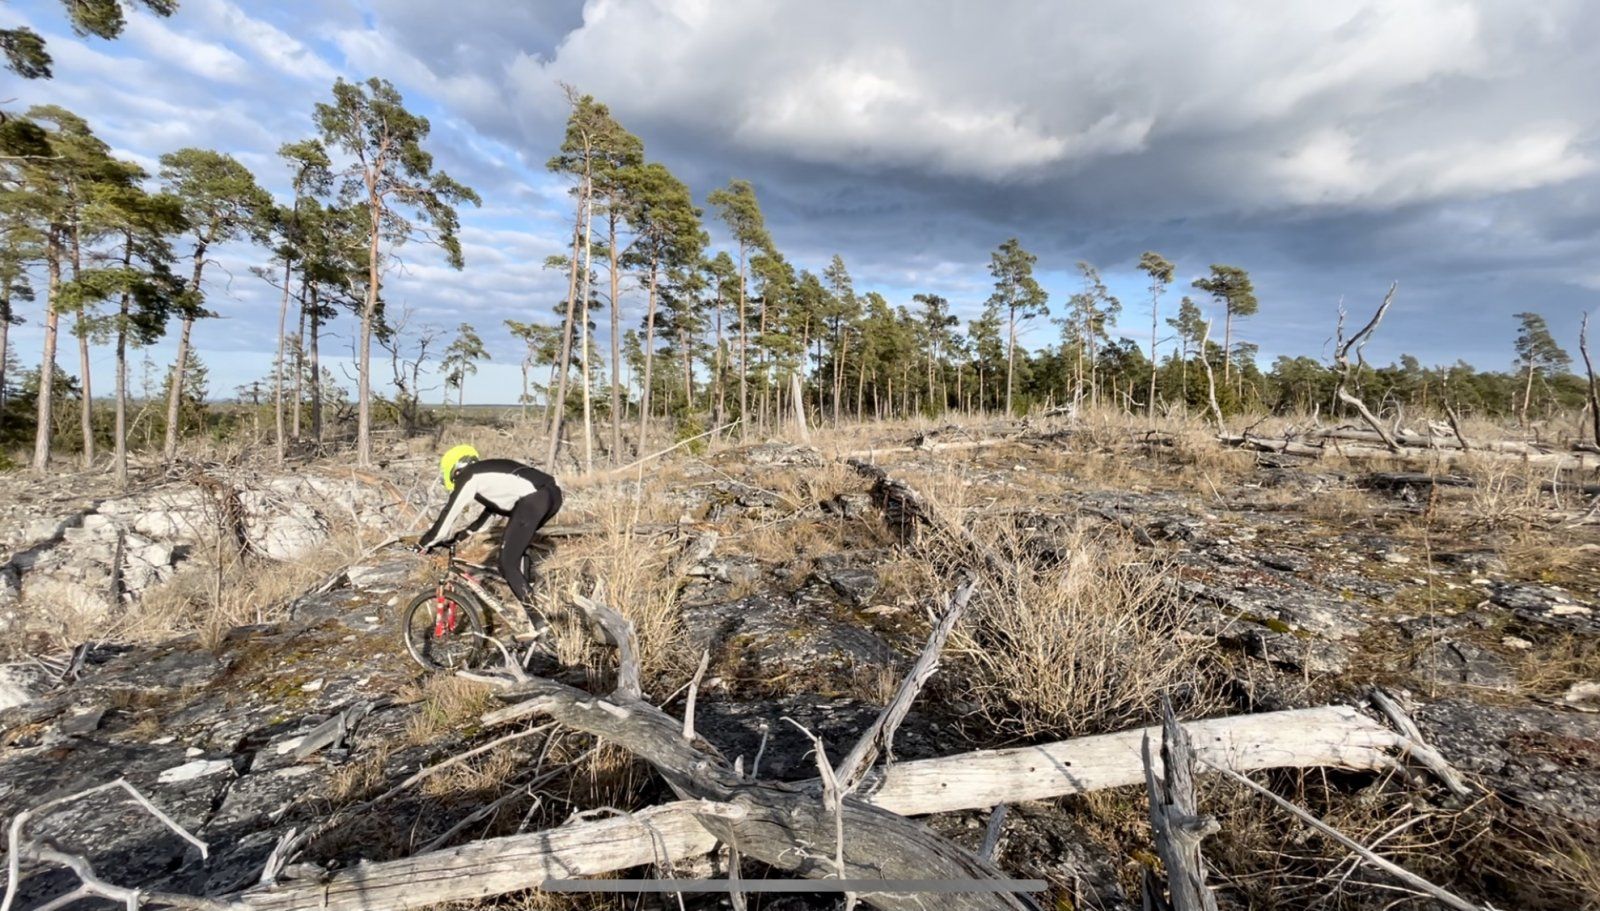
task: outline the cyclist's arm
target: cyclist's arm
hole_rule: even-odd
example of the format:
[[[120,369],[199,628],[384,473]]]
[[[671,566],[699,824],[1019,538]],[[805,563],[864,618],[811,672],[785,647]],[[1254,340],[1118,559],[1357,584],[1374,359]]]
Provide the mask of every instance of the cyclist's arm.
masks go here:
[[[436,522],[419,540],[418,548],[426,549],[442,543],[444,536],[454,524],[462,510],[474,499],[477,477],[471,477],[456,486]]]
[[[483,528],[494,515],[489,509],[483,509],[479,516],[471,523],[450,539],[458,543],[462,541]]]

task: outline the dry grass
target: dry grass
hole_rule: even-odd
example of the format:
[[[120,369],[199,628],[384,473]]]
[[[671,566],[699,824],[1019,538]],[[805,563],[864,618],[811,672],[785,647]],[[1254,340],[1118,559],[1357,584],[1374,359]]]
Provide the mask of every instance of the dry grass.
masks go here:
[[[85,597],[80,589],[46,580],[29,587],[28,622],[43,632],[51,648],[68,648],[85,641],[160,642],[188,632],[198,633],[203,646],[213,649],[232,628],[242,625],[274,622],[283,618],[290,602],[328,574],[359,556],[363,541],[357,532],[337,528],[326,543],[291,563],[250,556],[241,557],[206,541],[193,546],[193,556],[165,582],[152,587],[138,600],[122,606],[119,612],[108,616],[103,600]]]
[[[563,542],[551,557],[539,566],[541,594],[547,604],[564,605],[574,591],[588,596],[596,581],[603,582],[606,604],[632,622],[639,640],[641,666],[646,679],[682,672],[689,659],[685,650],[676,598],[682,580],[666,577],[673,553],[664,540],[629,533],[640,520],[636,505],[620,497],[590,502],[602,531]],[[592,642],[586,632],[573,624],[558,624],[558,657],[566,664],[593,665]]]
[[[427,678],[422,687],[422,698],[418,701],[416,710],[406,724],[407,741],[414,745],[422,745],[432,742],[443,733],[474,724],[490,703],[490,690],[484,685],[458,677],[446,675],[437,675]]]
[[[1525,693],[1551,698],[1560,698],[1575,684],[1600,680],[1600,641],[1593,637],[1566,633],[1552,642],[1517,654],[1516,677],[1519,690]]]
[[[386,783],[385,771],[391,750],[390,744],[378,743],[369,748],[360,758],[335,769],[329,783],[329,796],[335,807],[368,797]]]
[[[974,604],[973,616],[957,632],[953,648],[968,668],[967,683],[998,729],[1014,734],[1072,736],[1118,729],[1152,718],[1163,693],[1173,694],[1192,709],[1209,702],[1200,645],[1179,634],[1188,608],[1172,599],[1163,568],[1145,561],[1127,540],[1078,532],[1054,544],[1067,556],[1063,565],[1036,569],[1015,532],[991,529],[980,532],[998,552],[1011,555],[1017,565],[1017,594],[986,593]]]

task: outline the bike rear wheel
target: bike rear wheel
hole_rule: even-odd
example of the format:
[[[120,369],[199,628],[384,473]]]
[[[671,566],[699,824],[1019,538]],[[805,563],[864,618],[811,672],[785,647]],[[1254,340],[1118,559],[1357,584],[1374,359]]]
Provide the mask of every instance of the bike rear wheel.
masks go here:
[[[430,590],[420,593],[402,614],[402,634],[409,655],[425,669],[452,671],[476,666],[481,660],[486,647],[484,613],[476,598],[468,592],[452,587],[442,591]]]

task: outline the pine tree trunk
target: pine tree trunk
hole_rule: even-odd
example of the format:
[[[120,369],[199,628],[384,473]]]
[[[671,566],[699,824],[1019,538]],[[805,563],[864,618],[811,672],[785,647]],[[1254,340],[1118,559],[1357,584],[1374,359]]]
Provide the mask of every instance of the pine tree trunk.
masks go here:
[[[302,437],[301,407],[303,402],[303,383],[305,367],[306,307],[306,283],[302,275],[299,297],[299,323],[296,336],[294,356],[294,379],[292,395],[293,404],[291,436],[297,443]]]
[[[1527,414],[1531,400],[1531,395],[1535,370],[1531,358],[1528,365],[1524,396],[1519,415],[1519,423],[1521,427],[1525,429],[1527,425]]]
[[[571,366],[571,358],[577,295],[579,241],[583,217],[581,199],[575,220],[569,270],[569,282],[566,314],[564,319],[559,369],[554,400],[550,406],[549,435],[546,463],[546,467],[554,471],[561,433]]]
[[[694,395],[692,373],[692,348],[688,334],[684,328],[680,326],[678,334],[679,346],[682,353],[683,374],[685,394],[685,413],[692,412],[694,408]]]
[[[526,422],[530,401],[529,372],[531,361],[529,357],[524,357],[521,364],[522,388],[520,402],[521,406],[519,414],[521,421]]]
[[[9,364],[9,343],[8,338],[12,315],[8,289],[0,288],[0,413],[4,410],[7,398],[7,368]]]
[[[723,361],[724,354],[722,317],[723,313],[723,301],[719,287],[715,301],[715,344],[713,360],[713,383],[715,390],[715,400],[713,426],[720,428],[725,422],[726,413],[725,398],[726,394]]]
[[[856,400],[856,419],[861,420],[864,414],[864,397],[866,373],[865,364],[863,361],[862,367],[858,370],[858,380]],[[846,341],[844,346],[848,347],[848,333],[845,337]]]
[[[581,306],[580,311],[581,350],[580,363],[582,374],[582,396],[584,443],[584,473],[593,472],[593,436],[591,352],[589,322],[589,305],[591,297],[592,261],[592,183],[586,176],[583,194],[585,208],[583,246],[584,257],[580,285]]]
[[[362,314],[358,353],[358,404],[357,457],[359,466],[365,468],[371,466],[371,420],[370,345],[380,288],[379,256],[384,205],[376,186],[376,166],[369,166],[367,170],[367,184],[369,196],[370,231],[368,253],[368,284]]]
[[[758,370],[761,376],[760,429],[764,435],[768,426],[768,416],[771,403],[771,380],[768,376],[769,359],[767,345],[767,318],[768,304],[764,300],[758,327]],[[774,419],[774,424],[780,423]]]
[[[739,274],[739,363],[740,375],[739,379],[740,401],[740,435],[741,443],[748,442],[749,419],[747,381],[748,376],[747,363],[747,325],[746,302],[746,247],[741,242],[740,249]]]
[[[92,470],[95,453],[92,413],[93,402],[87,312],[81,305],[75,314],[74,327],[78,340],[80,359],[80,426],[82,437],[82,469]],[[72,229],[71,246],[72,279],[77,282],[81,274],[81,243],[80,226],[75,222]]]
[[[184,315],[176,359],[168,392],[167,417],[163,447],[163,460],[169,464],[176,458],[179,433],[179,423],[180,409],[189,352],[189,342],[196,317],[194,312],[199,306],[201,282],[208,241],[202,239],[197,243],[190,290],[196,299]]]
[[[75,321],[75,333],[78,337],[81,379],[80,400],[81,404],[80,425],[83,436],[82,447],[82,467],[86,470],[92,469],[95,455],[92,415],[92,389],[90,379],[90,358],[88,329],[83,311],[79,311]]]
[[[619,464],[621,457],[621,427],[624,419],[620,375],[622,366],[620,340],[620,277],[618,271],[619,255],[616,240],[618,215],[613,211],[608,211],[608,249],[610,274],[611,374],[611,444],[609,458],[611,465]]]
[[[639,418],[636,451],[641,457],[644,453],[648,436],[653,383],[654,332],[657,297],[657,262],[653,256],[649,268],[647,310],[643,384],[640,395]]]
[[[1006,388],[1005,403],[1006,414],[1008,418],[1014,415],[1013,408],[1013,389],[1014,353],[1016,337],[1015,318],[1015,309],[1010,307],[1008,323]]]
[[[314,284],[311,288],[310,331],[309,351],[311,388],[310,415],[313,439],[320,445],[323,440],[323,392],[321,379],[319,346],[321,321],[318,288]]]
[[[48,300],[45,304],[45,354],[38,364],[38,408],[34,426],[34,471],[43,474],[50,466],[50,436],[51,406],[54,402],[53,392],[56,387],[56,340],[62,315],[55,308],[61,301],[61,245],[58,234],[52,228],[45,253],[45,266],[50,276],[48,280]]]
[[[127,388],[126,338],[130,315],[130,294],[125,290],[121,296],[116,335],[115,362],[114,467],[115,477],[120,488],[126,488],[128,482],[127,463],[126,416]],[[124,264],[125,269],[131,257],[131,238],[125,250]]]
[[[1225,339],[1223,347],[1223,361],[1224,373],[1223,384],[1226,389],[1229,383],[1231,364],[1231,325],[1233,313],[1230,305],[1225,310]],[[1205,357],[1205,353],[1203,350],[1200,356]]]
[[[1157,378],[1157,355],[1156,351],[1158,327],[1158,316],[1159,298],[1153,297],[1152,304],[1152,331],[1150,351],[1150,379],[1148,389],[1147,416],[1154,418],[1155,407]]]
[[[286,434],[284,404],[284,388],[285,352],[288,308],[290,297],[290,285],[292,274],[292,263],[286,255],[278,328],[277,352],[274,382],[275,404],[276,456],[279,467],[284,464],[286,457]]]

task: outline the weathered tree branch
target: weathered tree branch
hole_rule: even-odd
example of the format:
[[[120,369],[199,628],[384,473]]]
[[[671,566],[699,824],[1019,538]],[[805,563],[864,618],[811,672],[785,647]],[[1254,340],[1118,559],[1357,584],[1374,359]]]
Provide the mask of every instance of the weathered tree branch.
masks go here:
[[[1206,868],[1199,844],[1205,836],[1219,831],[1220,826],[1214,817],[1200,815],[1193,783],[1195,760],[1193,748],[1185,731],[1178,723],[1169,700],[1162,697],[1162,773],[1158,778],[1150,749],[1150,734],[1146,734],[1141,744],[1148,798],[1150,821],[1157,851],[1166,868],[1168,882],[1165,904],[1175,911],[1216,911],[1215,898],[1206,885]],[[1150,880],[1146,880],[1147,901],[1160,900],[1149,894]]]
[[[1381,439],[1387,448],[1394,452],[1400,452],[1400,446],[1372,413],[1361,399],[1350,392],[1360,365],[1364,365],[1361,352],[1376,330],[1392,301],[1397,287],[1394,282],[1370,321],[1358,331],[1347,339],[1343,338],[1343,311],[1341,306],[1339,325],[1339,337],[1334,357],[1340,373],[1335,395],[1339,400],[1356,409],[1363,419]],[[1357,352],[1358,363],[1353,365],[1348,357],[1353,347]]]
[[[900,686],[895,696],[840,763],[835,775],[841,789],[846,793],[853,792],[880,752],[891,751],[894,735],[922,687],[935,671],[940,653],[966,608],[976,586],[969,579],[959,587],[950,598],[940,623],[934,628],[918,660]]]

